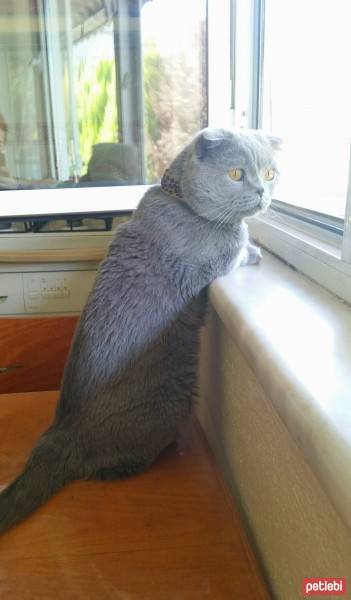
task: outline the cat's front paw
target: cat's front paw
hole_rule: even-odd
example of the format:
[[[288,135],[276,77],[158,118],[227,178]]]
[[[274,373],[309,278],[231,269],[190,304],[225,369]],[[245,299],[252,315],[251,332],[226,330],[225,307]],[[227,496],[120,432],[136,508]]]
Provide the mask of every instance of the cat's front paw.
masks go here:
[[[245,251],[244,255],[241,262],[241,266],[254,265],[256,265],[260,263],[262,259],[262,255],[261,250],[260,248],[254,245],[249,243],[246,248]]]
[[[248,264],[253,265],[258,264],[261,262],[262,258],[262,253],[260,248],[256,246],[250,244],[250,247],[248,248],[249,262]]]

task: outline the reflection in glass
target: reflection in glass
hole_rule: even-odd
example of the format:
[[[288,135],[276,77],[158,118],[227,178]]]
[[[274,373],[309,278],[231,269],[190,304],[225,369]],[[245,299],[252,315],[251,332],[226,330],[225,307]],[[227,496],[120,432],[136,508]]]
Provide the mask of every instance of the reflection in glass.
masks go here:
[[[171,159],[195,131],[207,125],[206,0],[73,0],[3,0],[1,4],[0,33],[0,189],[102,185],[121,185],[156,182]]]

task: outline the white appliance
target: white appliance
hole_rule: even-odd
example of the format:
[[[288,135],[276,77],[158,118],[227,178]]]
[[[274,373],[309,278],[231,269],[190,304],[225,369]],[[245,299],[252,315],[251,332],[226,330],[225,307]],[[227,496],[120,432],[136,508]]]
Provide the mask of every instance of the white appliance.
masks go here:
[[[0,315],[22,315],[55,313],[55,314],[80,312],[92,287],[96,274],[96,270],[78,270],[34,271],[3,273],[0,265]],[[65,268],[62,264],[59,269]]]
[[[82,310],[95,279],[99,262],[82,260],[74,262],[70,260],[58,262],[41,262],[35,260],[36,253],[59,250],[65,250],[68,256],[73,249],[76,253],[81,249],[99,249],[102,257],[112,236],[112,232],[92,232],[76,234],[32,234],[0,236],[0,315],[38,315],[78,313]],[[21,262],[20,256],[27,254],[26,260]],[[6,254],[11,260],[3,258]]]

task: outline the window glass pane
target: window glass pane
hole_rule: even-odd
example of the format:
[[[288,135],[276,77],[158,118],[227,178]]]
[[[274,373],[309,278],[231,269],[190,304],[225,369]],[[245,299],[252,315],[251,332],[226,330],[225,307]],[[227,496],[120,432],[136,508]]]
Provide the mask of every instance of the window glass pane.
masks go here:
[[[64,0],[2,0],[0,16],[0,189],[152,183],[158,181],[166,165],[193,132],[207,125],[206,0]]]
[[[284,139],[284,149],[279,162],[281,175],[275,194],[279,200],[328,214],[343,218],[345,211],[351,131],[351,83],[350,68],[351,46],[350,26],[351,20],[351,0],[266,0],[263,96],[263,128],[270,130]]]

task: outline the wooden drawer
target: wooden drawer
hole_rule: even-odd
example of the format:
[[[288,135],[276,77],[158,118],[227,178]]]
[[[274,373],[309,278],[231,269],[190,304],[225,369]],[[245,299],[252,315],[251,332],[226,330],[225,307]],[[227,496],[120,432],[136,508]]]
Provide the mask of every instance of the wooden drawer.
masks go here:
[[[73,316],[71,317],[15,318],[0,318],[0,393],[35,391],[51,390],[59,388],[63,370],[70,346],[72,337],[78,318]]]

